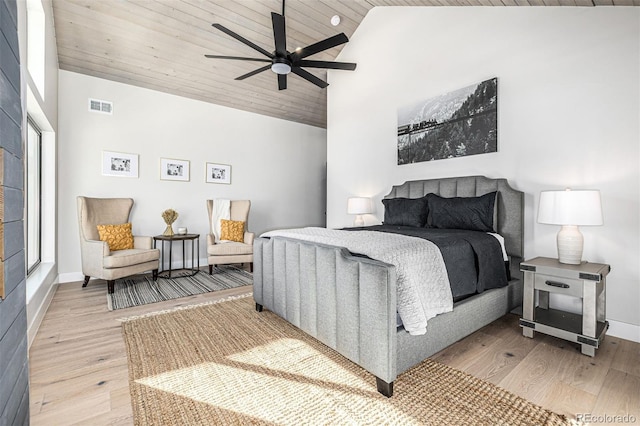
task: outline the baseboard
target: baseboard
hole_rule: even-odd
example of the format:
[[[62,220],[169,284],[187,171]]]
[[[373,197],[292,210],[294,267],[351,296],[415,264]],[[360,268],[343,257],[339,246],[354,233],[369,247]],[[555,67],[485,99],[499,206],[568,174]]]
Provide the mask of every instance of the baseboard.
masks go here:
[[[613,320],[608,320],[609,324],[609,328],[607,332],[607,335],[624,339],[640,343],[640,325],[630,324]]]

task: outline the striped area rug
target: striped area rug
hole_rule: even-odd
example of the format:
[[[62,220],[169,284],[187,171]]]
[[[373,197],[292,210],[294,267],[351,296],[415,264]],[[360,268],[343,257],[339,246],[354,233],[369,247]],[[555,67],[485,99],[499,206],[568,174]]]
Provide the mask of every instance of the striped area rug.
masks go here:
[[[203,270],[191,277],[183,276],[175,276],[171,278],[165,278],[159,277],[154,283],[151,274],[136,275],[115,281],[114,293],[107,295],[108,310],[114,310],[158,302],[198,294],[227,289],[242,286],[252,285],[253,277],[251,273],[231,265],[215,266],[212,276]]]

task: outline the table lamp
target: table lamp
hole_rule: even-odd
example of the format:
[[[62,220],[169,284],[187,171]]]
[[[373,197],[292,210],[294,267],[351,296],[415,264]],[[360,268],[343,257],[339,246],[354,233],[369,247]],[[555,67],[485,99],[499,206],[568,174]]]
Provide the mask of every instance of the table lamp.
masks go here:
[[[347,210],[348,214],[353,214],[357,215],[354,221],[354,226],[364,226],[364,221],[363,214],[368,214],[372,212],[371,207],[371,202],[370,198],[364,197],[352,197],[348,199],[348,203]]]
[[[541,191],[540,196],[538,214],[538,223],[559,225],[563,226],[557,235],[557,241],[558,259],[560,263],[569,264],[581,264],[584,237],[577,226],[584,225],[603,225],[603,220],[600,194],[598,190],[568,190]]]

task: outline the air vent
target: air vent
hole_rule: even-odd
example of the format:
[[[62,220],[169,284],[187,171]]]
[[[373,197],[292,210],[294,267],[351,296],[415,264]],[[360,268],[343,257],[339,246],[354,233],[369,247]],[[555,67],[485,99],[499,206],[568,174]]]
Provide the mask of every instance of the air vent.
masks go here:
[[[113,110],[113,103],[108,101],[104,101],[90,98],[89,101],[89,111],[112,115]]]

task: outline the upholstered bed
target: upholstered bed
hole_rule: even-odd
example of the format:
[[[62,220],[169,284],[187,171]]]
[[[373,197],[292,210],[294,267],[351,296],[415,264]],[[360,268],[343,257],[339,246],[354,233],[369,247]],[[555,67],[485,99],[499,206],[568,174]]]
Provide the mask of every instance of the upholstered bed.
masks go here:
[[[455,302],[452,310],[429,319],[425,335],[412,335],[397,323],[399,278],[396,266],[348,250],[344,247],[282,236],[260,237],[254,241],[254,296],[257,311],[267,308],[373,374],[376,378],[378,391],[389,397],[393,394],[393,383],[398,375],[430,356],[502,316],[520,304],[522,299],[522,284],[519,264],[523,256],[523,193],[512,188],[505,179],[493,179],[480,176],[410,181],[392,188],[384,200],[403,199],[418,199],[432,193],[444,198],[461,197],[478,197],[495,192],[494,230],[504,238],[504,248],[508,257],[509,279],[504,286],[488,289]]]

